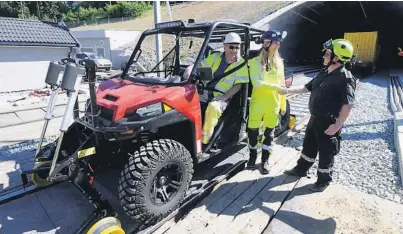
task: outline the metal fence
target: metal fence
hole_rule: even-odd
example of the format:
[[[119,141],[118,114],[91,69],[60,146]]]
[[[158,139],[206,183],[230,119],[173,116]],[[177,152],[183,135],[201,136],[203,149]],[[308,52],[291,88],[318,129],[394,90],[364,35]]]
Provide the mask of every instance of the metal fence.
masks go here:
[[[269,2],[255,1],[248,1],[240,5],[239,4],[235,7],[232,6],[230,2],[222,6],[223,13],[216,18],[222,20],[236,20],[240,21],[244,23],[255,23],[263,17],[268,15],[281,8],[292,3],[291,1],[286,1],[275,4]],[[96,25],[100,25],[110,23],[114,23],[127,21],[136,19],[134,17],[121,17],[117,18],[109,18],[78,21],[64,22],[69,28],[73,28],[83,26]],[[170,2],[170,6],[181,5],[195,4],[198,2],[186,2]],[[175,8],[172,8],[172,14],[176,16]],[[204,19],[200,18],[199,20],[210,20],[207,15]],[[261,9],[260,11],[256,9]],[[163,9],[160,10],[163,11]]]
[[[68,27],[69,28],[73,28],[82,26],[95,25],[105,24],[110,23],[114,23],[132,20],[136,18],[134,17],[121,17],[117,18],[113,18],[95,19],[91,20],[75,21],[65,22],[65,23]]]
[[[102,19],[85,20],[81,21],[77,21],[65,22],[65,23],[69,28],[73,28],[82,26],[97,25],[111,23],[123,22],[126,21],[133,20],[137,17],[127,17],[109,18],[110,17]],[[171,7],[173,6],[186,4],[190,2],[182,1],[175,1],[169,3]]]

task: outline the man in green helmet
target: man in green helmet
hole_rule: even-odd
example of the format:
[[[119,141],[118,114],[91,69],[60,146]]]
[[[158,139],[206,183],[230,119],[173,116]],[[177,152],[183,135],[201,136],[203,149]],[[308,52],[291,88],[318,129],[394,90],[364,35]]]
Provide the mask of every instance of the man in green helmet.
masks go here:
[[[341,130],[344,123],[349,116],[355,100],[356,79],[347,68],[346,64],[351,60],[354,50],[352,43],[344,39],[331,40],[331,39],[324,43],[324,56],[323,56],[325,68],[313,79],[302,87],[289,88],[286,93],[298,93],[311,92],[309,103],[309,108],[311,116],[306,129],[301,155],[296,165],[293,169],[285,171],[286,174],[296,176],[306,176],[306,173],[313,164],[318,153],[319,153],[319,163],[317,172],[318,179],[311,189],[312,191],[319,192],[323,191],[329,184],[332,180],[332,168],[334,160],[334,156],[340,152]]]

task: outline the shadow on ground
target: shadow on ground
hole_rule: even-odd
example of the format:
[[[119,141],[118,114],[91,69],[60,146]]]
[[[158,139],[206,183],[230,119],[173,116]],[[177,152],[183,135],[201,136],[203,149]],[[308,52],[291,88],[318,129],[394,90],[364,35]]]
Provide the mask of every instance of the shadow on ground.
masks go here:
[[[7,203],[0,205],[0,233],[14,234],[27,233],[50,233],[67,234],[74,233],[80,226],[85,219],[88,218],[93,210],[92,204],[74,187],[70,183],[65,182],[46,189],[41,190],[32,194],[27,195]]]
[[[28,231],[47,232],[56,233],[70,233],[80,225],[83,220],[88,217],[89,213],[92,211],[91,206],[86,197],[79,193],[80,192],[69,183],[62,183],[64,184],[28,195],[14,201],[0,206],[0,233],[22,233]],[[241,143],[234,147],[231,151],[218,155],[196,166],[192,186],[197,189],[232,165],[245,158],[242,149],[245,149],[245,144]],[[27,169],[33,166],[32,160],[35,150],[32,146],[22,145],[20,144],[1,148],[0,155],[0,164],[10,161],[22,169]],[[120,170],[112,170],[108,173],[99,177],[108,193],[111,202],[120,205],[116,202],[118,177],[120,174]],[[16,167],[10,167],[9,172],[1,176],[11,178],[19,178],[19,173]],[[136,229],[137,224],[132,220],[129,220],[125,223],[128,227]],[[62,219],[65,215],[69,215],[69,221],[64,222]],[[20,184],[19,180],[12,180],[14,186]],[[125,222],[125,217],[120,217]],[[80,217],[75,217],[79,214]]]
[[[22,144],[17,144],[0,148],[0,193],[4,191],[21,185],[21,182],[19,169],[23,170],[32,169],[33,165],[33,161],[35,150],[32,146],[27,143],[20,143]]]
[[[270,229],[270,221],[275,218],[296,230],[302,233],[328,233],[335,233],[336,226],[336,222],[333,218],[329,218],[322,220],[316,219],[293,211],[279,210],[278,212],[268,207],[268,204],[273,203],[282,202],[280,203],[291,201],[294,197],[314,193],[308,189],[313,185],[310,184],[290,190],[279,190],[275,191],[275,187],[295,182],[298,178],[282,174],[275,177],[266,177],[261,179],[260,183],[266,184],[266,186],[251,198],[250,196],[247,202],[242,198],[236,202],[246,202],[246,204],[237,204],[235,208],[230,206],[231,203],[241,196],[245,196],[245,193],[251,193],[252,189],[250,188],[259,180],[254,181],[248,180],[240,182],[230,183],[223,184],[216,192],[220,189],[226,190],[225,186],[230,186],[233,190],[235,186],[244,188],[243,192],[234,196],[230,196],[217,200],[206,208],[211,213],[218,215],[233,216],[234,218],[242,212],[243,214],[252,212],[258,209],[260,209],[270,216],[269,224],[266,228],[268,232]],[[203,202],[198,205],[203,206]]]

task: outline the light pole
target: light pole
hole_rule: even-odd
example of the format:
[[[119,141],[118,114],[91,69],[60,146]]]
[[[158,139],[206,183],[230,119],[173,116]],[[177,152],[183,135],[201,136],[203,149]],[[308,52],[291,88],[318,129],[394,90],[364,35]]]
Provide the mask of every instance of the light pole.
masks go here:
[[[171,21],[173,21],[172,14],[169,2],[170,1],[166,1],[166,3],[169,15]]]
[[[162,51],[161,47],[162,47],[161,39],[161,35],[157,34],[155,35],[156,47],[156,62],[159,63],[159,62],[162,57]],[[156,24],[160,23],[161,19],[160,8],[160,1],[154,1],[154,20],[155,24]],[[160,71],[164,70],[163,69],[163,64],[161,63],[157,69]],[[160,74],[158,71],[157,75],[160,76]]]

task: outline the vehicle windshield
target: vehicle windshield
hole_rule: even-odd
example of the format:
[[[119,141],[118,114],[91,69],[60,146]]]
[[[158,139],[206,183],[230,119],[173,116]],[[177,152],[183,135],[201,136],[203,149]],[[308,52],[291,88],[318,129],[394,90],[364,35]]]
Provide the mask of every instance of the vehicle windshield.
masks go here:
[[[156,34],[153,34],[145,36],[141,43],[139,50],[135,51],[136,54],[134,58],[136,59],[139,53],[141,53],[137,60],[133,64],[128,64],[130,68],[125,78],[133,79],[137,82],[152,83],[180,83],[184,81],[183,74],[187,66],[194,64],[201,49],[204,41],[204,32],[201,36],[200,31],[197,37],[193,36],[191,32],[186,32],[186,35],[181,33],[177,34],[159,33],[161,45],[161,55],[159,59],[160,63],[157,62],[156,43]]]
[[[203,56],[207,56],[212,53],[218,51],[223,51],[223,41],[226,35],[231,32],[236,32],[243,38],[247,29],[230,23],[224,23],[215,26],[211,35],[207,38],[207,33],[211,29],[209,24],[194,27],[165,29],[145,32],[140,38],[138,44],[132,53],[133,59],[132,63],[126,63],[124,69],[124,79],[129,79],[135,82],[156,84],[160,83],[164,84],[171,83],[184,83],[189,76],[185,72],[187,67],[194,64],[199,55]],[[263,31],[258,29],[253,29],[248,32],[253,41],[260,38]],[[161,48],[159,62],[157,61],[156,44],[156,32],[160,37]],[[206,39],[208,39],[208,45],[203,52],[202,47]],[[245,49],[240,49],[240,56],[244,57]],[[243,44],[240,48],[247,48]],[[194,68],[190,72],[195,72]]]

